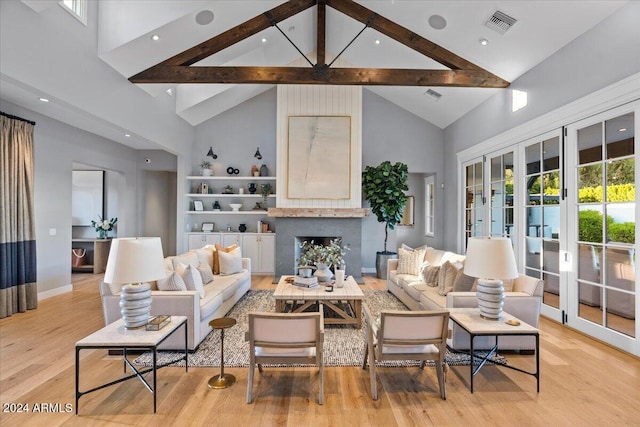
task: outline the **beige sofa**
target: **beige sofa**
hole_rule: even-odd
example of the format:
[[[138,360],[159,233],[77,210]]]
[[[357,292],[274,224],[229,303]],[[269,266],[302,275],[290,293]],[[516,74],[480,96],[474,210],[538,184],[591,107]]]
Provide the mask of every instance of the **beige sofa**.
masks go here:
[[[433,287],[427,285],[419,274],[398,274],[398,259],[390,259],[388,263],[387,289],[404,303],[410,310],[433,310],[447,308],[477,307],[477,299],[474,286],[470,291],[448,291],[445,296],[440,294],[438,286]],[[538,326],[544,284],[542,280],[523,275],[511,281],[505,281],[505,300],[503,310],[511,314],[534,327]],[[461,255],[433,248],[428,248],[424,255],[423,261],[431,265],[442,265],[447,261],[463,264],[465,257]],[[501,337],[499,341],[499,350],[535,350],[535,337]],[[469,335],[451,321],[450,328],[452,332],[447,344],[454,349],[465,350],[469,349]],[[495,339],[490,337],[477,337],[474,342],[474,349],[487,349],[493,346]]]
[[[164,291],[158,290],[156,282],[151,283],[152,289],[152,298],[151,315],[163,314],[188,316],[188,349],[194,351],[211,330],[208,324],[212,319],[225,316],[234,305],[251,288],[251,258],[242,258],[242,272],[226,275],[215,274],[212,282],[204,285],[204,297],[201,297],[199,292],[194,290]],[[100,287],[105,325],[113,322],[121,318],[119,303],[121,285],[114,285],[101,282]],[[169,337],[161,347],[163,349],[184,349],[184,336],[181,332]],[[168,271],[174,271],[175,259],[182,259],[196,252],[192,251],[188,253],[165,259],[165,264]],[[197,262],[213,263],[213,259],[201,260]]]

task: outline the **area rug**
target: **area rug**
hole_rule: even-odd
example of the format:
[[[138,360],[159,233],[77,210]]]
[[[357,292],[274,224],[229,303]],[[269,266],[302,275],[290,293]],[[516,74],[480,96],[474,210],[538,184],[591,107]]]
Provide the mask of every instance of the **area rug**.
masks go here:
[[[224,359],[226,367],[249,367],[249,346],[244,336],[248,328],[248,318],[247,313],[255,311],[275,311],[275,305],[272,290],[251,290],[234,306],[227,316],[237,319],[237,325],[225,330],[225,354]],[[364,327],[359,329],[349,325],[325,325],[324,358],[324,366],[361,366],[364,347],[366,340]],[[203,341],[195,352],[189,354],[189,367],[220,367],[220,331],[212,331]],[[377,316],[382,309],[395,310],[407,310],[406,306],[389,292],[364,290],[364,302],[370,310],[373,316]],[[447,363],[452,366],[470,364],[470,358],[467,354],[448,352],[446,356]],[[178,358],[185,353],[170,351],[159,351],[157,363],[161,364]],[[151,353],[145,353],[134,360],[137,365],[151,366],[152,360]],[[381,366],[409,366],[417,364],[417,362],[390,361],[381,363]],[[507,360],[500,356],[495,356],[492,361],[499,364],[505,364]],[[184,366],[184,359],[174,364],[175,366]],[[477,357],[473,362],[478,362]]]

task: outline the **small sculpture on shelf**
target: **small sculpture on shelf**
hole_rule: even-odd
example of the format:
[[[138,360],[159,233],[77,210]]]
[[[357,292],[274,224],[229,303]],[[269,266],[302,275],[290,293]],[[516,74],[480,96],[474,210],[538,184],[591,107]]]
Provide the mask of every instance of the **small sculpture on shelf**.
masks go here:
[[[257,165],[252,165],[251,170],[251,176],[252,176],[256,177],[260,175],[260,170]]]
[[[233,194],[233,188],[229,185],[228,185],[224,187],[223,194]]]

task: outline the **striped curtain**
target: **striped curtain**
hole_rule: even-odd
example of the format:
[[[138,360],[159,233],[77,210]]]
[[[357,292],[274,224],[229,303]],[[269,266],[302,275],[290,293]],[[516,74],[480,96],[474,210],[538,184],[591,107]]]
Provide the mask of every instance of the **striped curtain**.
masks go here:
[[[15,313],[37,308],[36,259],[34,204],[34,168],[33,135],[34,123],[0,112],[0,319]]]

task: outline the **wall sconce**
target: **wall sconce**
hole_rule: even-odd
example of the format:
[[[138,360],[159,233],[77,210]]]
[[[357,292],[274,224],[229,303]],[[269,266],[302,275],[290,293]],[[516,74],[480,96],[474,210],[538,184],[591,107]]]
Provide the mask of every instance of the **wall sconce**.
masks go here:
[[[259,150],[259,147],[258,147],[254,155],[255,158],[259,160],[262,159],[262,156]]]
[[[211,145],[207,154],[207,156],[211,157],[213,159],[217,159],[218,157],[213,151]]]

